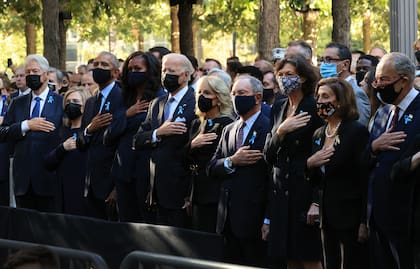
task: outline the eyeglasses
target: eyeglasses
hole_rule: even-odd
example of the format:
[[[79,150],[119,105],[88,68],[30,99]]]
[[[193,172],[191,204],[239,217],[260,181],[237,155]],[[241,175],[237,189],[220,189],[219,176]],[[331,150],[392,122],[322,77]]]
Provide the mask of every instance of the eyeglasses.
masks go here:
[[[328,63],[340,61],[342,60],[339,58],[331,58],[333,57],[325,56],[327,57],[322,57],[320,58],[320,62]]]
[[[373,81],[371,85],[374,89],[383,88],[388,85],[392,85],[396,83],[404,77],[400,75],[401,76],[397,79],[393,81],[387,78],[380,78]],[[383,83],[386,83],[384,86]]]

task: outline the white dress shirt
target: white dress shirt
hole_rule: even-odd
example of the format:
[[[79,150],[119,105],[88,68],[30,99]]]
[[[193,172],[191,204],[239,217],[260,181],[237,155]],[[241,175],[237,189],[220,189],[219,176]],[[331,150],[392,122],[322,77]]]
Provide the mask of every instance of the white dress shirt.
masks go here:
[[[40,116],[42,112],[49,92],[49,88],[47,86],[42,92],[40,95],[36,95],[32,90],[32,99],[30,107],[29,116],[31,119],[33,109],[36,103],[35,97],[40,97]],[[22,134],[25,135],[30,129],[28,125],[27,120],[26,120],[22,122],[21,125]]]

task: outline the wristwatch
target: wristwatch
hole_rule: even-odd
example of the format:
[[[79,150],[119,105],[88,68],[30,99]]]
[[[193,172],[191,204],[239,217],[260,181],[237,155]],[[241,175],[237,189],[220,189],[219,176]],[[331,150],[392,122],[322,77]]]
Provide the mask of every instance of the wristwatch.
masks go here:
[[[229,168],[232,169],[233,168],[233,164],[231,158],[229,157],[226,158],[226,163]]]

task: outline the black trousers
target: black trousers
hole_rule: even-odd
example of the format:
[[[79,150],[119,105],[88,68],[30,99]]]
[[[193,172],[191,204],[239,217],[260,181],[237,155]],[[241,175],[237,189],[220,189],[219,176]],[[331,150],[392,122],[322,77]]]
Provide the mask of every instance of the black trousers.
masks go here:
[[[105,200],[97,198],[94,196],[92,190],[89,190],[87,197],[84,198],[83,207],[83,215],[90,217],[106,220],[113,221],[117,221],[118,219],[117,211],[115,206],[110,205],[110,204],[105,202]]]
[[[217,216],[217,208],[218,204],[216,203],[214,204],[193,204],[192,222],[193,228],[193,229],[205,232],[214,233],[216,232]]]
[[[10,202],[9,186],[9,182],[8,179],[6,180],[0,181],[0,205],[3,206],[9,206]]]
[[[385,233],[378,228],[372,220],[370,227],[370,236],[369,240],[371,261],[371,268],[392,269],[414,269],[414,251],[411,243],[409,239],[405,239],[401,238],[397,241],[398,240],[391,240],[387,237]]]
[[[35,194],[33,190],[32,185],[30,185],[28,190],[26,194],[22,195],[16,196],[16,203],[18,208],[24,208],[37,210],[43,212],[56,212],[59,210],[56,201],[56,197],[52,196],[43,196]]]
[[[358,237],[358,228],[346,230],[339,230],[331,228],[324,228],[322,231],[322,237],[324,253],[324,263],[325,269],[360,269],[369,268],[368,242],[360,243],[357,241]]]
[[[265,267],[267,262],[266,248],[266,244],[262,241],[261,237],[256,237],[240,238],[235,235],[231,228],[230,221],[228,216],[223,233],[225,240],[224,258],[225,262],[244,265],[248,266],[252,266]]]
[[[123,222],[142,222],[151,223],[153,222],[151,218],[150,213],[147,208],[146,203],[147,190],[138,186],[137,179],[133,179],[129,182],[116,181],[117,201],[118,204],[119,220]]]
[[[164,225],[182,228],[188,228],[189,224],[189,222],[187,214],[185,209],[171,209],[165,208],[159,205],[158,207],[157,214],[157,224],[160,225]]]

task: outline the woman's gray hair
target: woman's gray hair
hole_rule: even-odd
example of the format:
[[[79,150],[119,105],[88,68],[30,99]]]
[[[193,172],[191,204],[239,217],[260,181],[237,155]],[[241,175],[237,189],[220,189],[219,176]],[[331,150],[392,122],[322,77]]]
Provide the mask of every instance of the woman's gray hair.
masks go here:
[[[232,83],[232,79],[230,75],[225,71],[221,69],[217,68],[213,68],[209,70],[207,74],[209,76],[214,75],[212,76],[216,76],[220,78],[225,82],[228,87],[229,88],[230,88]]]
[[[24,64],[25,68],[29,63],[34,61],[37,62],[40,67],[42,71],[47,72],[49,72],[48,71],[50,67],[48,61],[44,56],[37,54],[29,54],[25,59]]]

